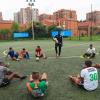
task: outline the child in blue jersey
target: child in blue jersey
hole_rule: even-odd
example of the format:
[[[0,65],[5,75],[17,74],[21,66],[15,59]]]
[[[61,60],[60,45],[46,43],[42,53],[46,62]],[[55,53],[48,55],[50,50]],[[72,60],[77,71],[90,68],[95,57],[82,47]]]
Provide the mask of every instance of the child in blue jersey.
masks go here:
[[[7,57],[11,58],[12,60],[16,60],[17,62],[18,58],[18,53],[15,52],[12,47],[10,47],[8,52]]]

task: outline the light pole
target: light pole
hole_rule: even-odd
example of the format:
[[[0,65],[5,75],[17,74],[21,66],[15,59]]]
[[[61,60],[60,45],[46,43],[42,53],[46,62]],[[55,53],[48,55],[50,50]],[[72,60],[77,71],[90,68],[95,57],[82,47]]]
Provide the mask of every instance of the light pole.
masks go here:
[[[31,14],[32,20],[31,18],[32,22],[32,31],[33,39],[34,41],[34,35],[35,37],[34,31],[33,20],[34,22],[33,17],[33,9],[32,9],[34,5],[35,0],[26,0],[26,1],[31,9]]]
[[[90,28],[90,41],[92,41],[92,37],[93,31],[92,32],[93,28],[93,25],[92,27],[93,21],[93,14],[92,9],[92,5],[91,3],[91,8],[90,19],[91,19],[90,22],[91,23]]]
[[[72,15],[71,12],[71,8],[70,11],[70,21],[69,28],[72,33],[71,22]],[[70,39],[71,41],[71,37],[70,35]]]
[[[66,21],[64,21],[63,24],[63,28],[65,31],[66,27]]]
[[[92,32],[93,28],[92,24],[93,22],[93,16],[92,7],[92,3],[91,5],[91,21],[90,34],[90,42],[92,39],[93,30]]]

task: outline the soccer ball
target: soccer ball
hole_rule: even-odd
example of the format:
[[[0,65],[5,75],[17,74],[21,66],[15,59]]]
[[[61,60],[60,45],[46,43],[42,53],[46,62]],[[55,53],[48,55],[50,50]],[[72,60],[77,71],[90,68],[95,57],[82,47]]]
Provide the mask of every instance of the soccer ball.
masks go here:
[[[39,61],[39,57],[36,57],[36,61]]]
[[[19,57],[17,60],[16,58],[16,61],[20,61]]]
[[[56,42],[54,43],[58,43],[58,40],[56,38],[52,39]]]

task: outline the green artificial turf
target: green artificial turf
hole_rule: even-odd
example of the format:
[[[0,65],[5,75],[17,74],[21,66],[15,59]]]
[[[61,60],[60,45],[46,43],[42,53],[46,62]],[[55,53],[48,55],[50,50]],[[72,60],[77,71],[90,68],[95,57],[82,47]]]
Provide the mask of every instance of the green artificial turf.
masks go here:
[[[39,40],[37,41],[26,41],[8,42],[0,42],[0,56],[5,62],[6,63],[10,62],[10,69],[13,71],[26,75],[29,75],[33,71],[45,72],[48,73],[49,84],[48,88],[47,93],[43,98],[39,98],[37,99],[30,96],[27,91],[26,87],[26,83],[28,80],[28,78],[22,81],[20,81],[17,79],[12,80],[11,84],[8,86],[4,88],[0,88],[0,100],[99,100],[100,98],[100,94],[99,96],[100,90],[100,83],[98,89],[92,92],[88,92],[84,90],[83,90],[76,86],[72,84],[71,83],[68,79],[68,75],[73,74],[71,75],[78,74],[82,68],[80,66],[84,61],[85,59],[80,58],[79,56],[81,56],[85,51],[88,47],[90,43],[93,43],[94,47],[95,47],[97,52],[99,52],[100,50],[100,43],[99,41],[93,42],[68,41],[64,41],[63,47],[62,49],[62,53],[60,58],[56,59],[55,55],[54,46],[54,42],[51,40]],[[31,57],[29,61],[23,60],[19,62],[13,61],[12,61],[5,59],[4,56],[3,51],[4,51],[10,47],[13,47],[15,51],[20,50],[24,47],[25,48],[29,51]],[[37,45],[40,45],[43,50],[43,52],[49,57],[46,59],[40,59],[39,63],[35,60],[34,53],[35,55],[34,50]],[[95,59],[93,59],[93,63],[100,63],[100,55],[97,55]],[[99,76],[99,80],[100,78],[100,71],[98,68]]]

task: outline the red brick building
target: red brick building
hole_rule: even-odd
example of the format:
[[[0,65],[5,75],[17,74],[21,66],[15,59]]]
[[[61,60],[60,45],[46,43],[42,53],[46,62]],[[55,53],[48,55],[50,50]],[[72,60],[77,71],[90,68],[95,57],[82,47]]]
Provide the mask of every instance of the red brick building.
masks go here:
[[[46,26],[50,26],[54,25],[54,21],[53,20],[45,19],[41,21],[42,24]]]
[[[4,29],[8,29],[11,30],[12,25],[13,21],[5,20],[1,21],[0,22],[0,30]],[[21,31],[25,30],[26,26],[26,24],[19,24],[19,31]]]
[[[78,22],[78,31],[81,37],[82,36],[89,36],[90,35],[91,27],[93,28],[93,26],[94,28],[95,24],[94,22],[86,21],[82,21]],[[93,31],[93,29],[92,29],[92,33]]]
[[[53,15],[46,14],[43,14],[39,15],[39,19],[40,23],[41,21],[46,19],[51,20],[53,20]]]
[[[4,21],[0,21],[0,30],[11,30],[12,22],[13,21],[2,20]],[[6,31],[8,32],[5,34],[0,34],[0,40],[7,39],[11,37],[11,35],[10,31]]]
[[[75,10],[70,10],[63,9],[59,10],[53,13],[54,20],[56,20],[60,18],[67,18],[68,20],[72,19],[70,20],[77,20],[77,15]]]
[[[78,26],[77,20],[69,20],[65,18],[61,18],[59,19],[55,22],[55,26],[56,25],[61,28],[67,30],[65,29],[71,30],[72,34],[72,36],[77,36],[78,34],[78,30],[77,32],[78,27],[77,24]]]
[[[78,26],[77,20],[77,16],[76,11],[72,10],[68,10],[62,9],[60,10],[59,10],[53,13],[54,18],[55,22],[54,24],[62,28],[63,29],[67,29],[71,30],[72,34],[72,36],[77,36],[78,34],[77,28],[78,30],[77,24]]]
[[[91,30],[92,32],[92,34],[100,32],[100,11],[92,11],[94,12],[90,12],[86,14],[86,21],[82,21],[78,22],[78,27],[79,33],[82,37],[82,35],[85,36],[83,35],[89,36],[91,34]],[[91,29],[92,26],[92,30]]]
[[[100,11],[92,11],[94,12],[90,12],[86,14],[86,21],[90,21],[95,22],[93,23],[97,26],[100,26]]]
[[[55,25],[54,24],[53,15],[45,14],[41,14],[39,17],[39,21],[43,24],[47,26]]]
[[[68,29],[72,31],[72,36],[77,36],[78,34],[77,28],[78,30],[77,23],[77,16],[76,11],[72,10],[68,10],[62,9],[60,10],[59,10],[53,13],[53,15],[43,14],[42,13],[39,17],[40,22],[45,25],[48,26],[55,25],[63,29]]]
[[[10,30],[7,32],[9,33],[3,34],[0,35],[0,39],[6,39],[11,38],[11,29],[13,21],[6,20],[2,20],[1,22],[0,20],[0,30]],[[20,24],[19,27],[19,31],[24,31],[26,27],[26,25],[24,24]]]
[[[0,21],[0,30],[3,29],[11,29],[12,23],[12,21],[4,20],[2,21]]]

